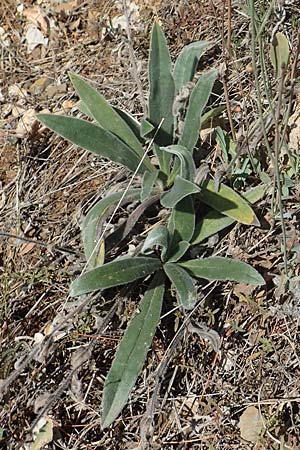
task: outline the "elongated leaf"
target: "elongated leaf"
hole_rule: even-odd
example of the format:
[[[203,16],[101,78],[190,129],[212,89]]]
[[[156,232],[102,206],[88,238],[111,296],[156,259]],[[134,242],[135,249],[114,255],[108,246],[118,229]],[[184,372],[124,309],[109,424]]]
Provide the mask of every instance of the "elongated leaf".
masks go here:
[[[126,111],[117,107],[114,107],[114,109],[119,115],[126,123],[137,138],[141,143],[144,143],[144,139],[142,139],[140,131],[140,123],[130,114]]]
[[[197,295],[197,291],[196,287],[195,282],[191,276],[180,266],[177,264],[168,262],[164,265],[164,269],[168,277],[174,286],[176,290],[178,297],[179,303],[186,309],[192,309],[195,305],[198,299]]]
[[[178,143],[191,151],[193,150],[198,140],[201,127],[201,116],[210,96],[213,86],[218,74],[217,70],[213,69],[200,77],[190,96],[184,126],[183,132]]]
[[[211,236],[221,231],[235,222],[235,220],[229,217],[222,214],[215,210],[210,210],[205,216],[201,218],[197,224],[191,245],[195,245],[201,242]],[[246,192],[242,195],[247,201],[253,204],[262,198],[265,193],[267,189],[267,186],[263,184],[256,187]]]
[[[287,39],[283,33],[277,32],[274,37],[271,46],[271,51],[270,53],[271,61],[278,77],[282,77],[282,69],[283,67],[287,68],[289,59],[289,44]]]
[[[161,256],[163,261],[168,251],[169,243],[169,234],[166,226],[162,225],[158,225],[149,232],[145,241],[142,248],[141,253],[147,255],[153,253],[153,249],[157,246],[161,248]]]
[[[149,63],[149,87],[150,91],[149,96],[149,120],[155,128],[160,127],[154,142],[158,144],[155,148],[159,161],[161,170],[166,173],[169,173],[169,167],[171,155],[159,149],[159,146],[165,146],[173,143],[173,116],[172,111],[175,87],[172,73],[171,60],[165,37],[158,23],[155,23],[152,29],[151,36]]]
[[[194,277],[210,280],[225,280],[256,285],[261,285],[265,284],[263,277],[251,266],[243,262],[232,259],[220,257],[207,257],[209,258],[191,260],[178,264],[184,268]]]
[[[254,225],[259,226],[259,222],[254,212],[248,202],[244,199],[232,189],[224,184],[220,184],[219,190],[215,192],[215,185],[213,181],[205,180],[201,186],[201,197],[202,201],[214,209],[231,218],[241,223],[248,225]]]
[[[154,172],[146,172],[144,173],[142,183],[141,198],[140,198],[142,202],[148,198],[150,196],[155,184],[159,174],[159,173],[158,169]]]
[[[71,283],[70,290],[70,296],[74,297],[101,289],[109,288],[120,285],[123,285],[144,277],[158,270],[161,266],[160,260],[155,258],[145,257],[137,257],[135,258],[125,258],[113,261],[96,268],[85,273]]]
[[[168,256],[167,261],[168,262],[176,262],[180,260],[185,254],[189,248],[190,247],[190,243],[186,241],[181,241],[177,243],[173,246],[172,247],[169,253],[170,256]]]
[[[130,322],[118,347],[113,363],[105,381],[104,388],[101,423],[103,428],[107,427],[114,421],[121,411],[126,403],[144,363],[156,329],[160,319],[161,310],[164,293],[164,276],[160,271],[154,277],[148,289],[140,303],[138,313]]]
[[[168,222],[168,229],[172,237],[172,242],[178,242],[184,240],[189,242],[194,235],[195,225],[195,219],[194,202],[192,196],[187,196],[179,202],[176,205],[172,210],[172,212]]]
[[[80,76],[73,73],[69,72],[69,76],[73,84],[78,95],[88,109],[92,116],[101,127],[114,134],[136,153],[140,159],[144,156],[144,151],[140,142],[127,124],[108,102],[105,99],[102,95]],[[150,171],[154,169],[149,159],[146,155],[144,158],[144,163]]]
[[[125,166],[134,172],[138,166],[140,159],[138,155],[118,138],[116,136],[100,127],[84,120],[74,118],[70,117],[51,114],[38,114],[37,117],[42,123],[64,138],[67,139],[78,146],[109,159],[114,162]],[[140,168],[139,173],[142,173],[149,168],[143,163]]]
[[[203,126],[210,123],[214,117],[218,117],[225,109],[226,111],[226,105],[220,105],[216,107],[209,110],[201,116],[201,128],[203,128]]]
[[[146,118],[142,119],[140,129],[141,137],[145,139],[150,138],[154,135],[153,130],[154,132],[155,128]]]
[[[173,75],[175,86],[176,93],[178,93],[182,87],[192,80],[195,74],[199,60],[202,55],[206,50],[210,43],[206,41],[198,41],[185,46],[180,53],[176,61],[174,68]]]
[[[184,178],[190,181],[194,181],[196,170],[195,165],[192,154],[189,150],[184,147],[180,145],[172,145],[163,148],[163,150],[168,152],[177,156],[179,160],[179,175]]]
[[[161,197],[161,204],[165,207],[169,208],[173,208],[177,203],[187,196],[196,193],[200,193],[200,188],[195,184],[178,176],[175,179],[174,184],[170,191],[165,194]]]
[[[105,197],[95,204],[88,213],[83,221],[82,230],[82,235],[85,254],[87,261],[89,261],[89,268],[91,269],[103,264],[103,259],[101,253],[98,249],[94,249],[101,234],[102,230],[101,222],[103,217],[111,207],[113,205],[117,204],[124,194],[123,192],[118,192]],[[124,197],[128,202],[136,200],[140,197],[141,189],[129,189]],[[99,241],[100,248],[101,250],[101,244]]]
[[[77,105],[78,110],[87,116],[92,119],[94,119],[86,104],[81,100],[80,100]]]

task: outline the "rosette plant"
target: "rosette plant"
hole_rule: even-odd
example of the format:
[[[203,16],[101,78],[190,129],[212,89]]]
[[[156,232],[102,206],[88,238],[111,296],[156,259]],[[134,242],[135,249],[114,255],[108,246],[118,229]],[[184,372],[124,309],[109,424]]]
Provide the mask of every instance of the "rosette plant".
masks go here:
[[[248,225],[258,225],[258,221],[250,205],[261,197],[263,189],[258,187],[248,192],[244,198],[222,182],[217,190],[213,181],[199,176],[202,168],[197,166],[195,155],[198,150],[199,132],[204,119],[209,113],[205,109],[218,75],[217,70],[212,69],[202,74],[192,86],[199,59],[210,43],[201,41],[185,46],[173,66],[165,37],[159,25],[155,22],[151,34],[149,65],[149,82],[148,115],[139,123],[128,113],[113,107],[83,78],[71,72],[70,77],[80,100],[80,108],[91,120],[48,114],[38,114],[39,121],[76,145],[128,168],[136,179],[132,186],[128,186],[103,198],[90,209],[82,225],[83,244],[87,261],[87,269],[70,286],[70,296],[76,296],[127,284],[143,279],[146,290],[134,316],[128,324],[105,382],[102,409],[102,426],[107,427],[114,421],[125,405],[143,365],[161,315],[161,310],[167,286],[172,286],[181,307],[190,311],[198,301],[197,289],[199,280],[229,280],[257,285],[264,284],[264,280],[256,270],[247,264],[238,260],[215,256],[191,258],[191,248],[236,221]],[[124,222],[112,232],[103,236],[105,225],[118,205],[133,205],[133,209]],[[158,213],[150,226],[144,226],[143,232],[137,238],[138,243],[133,254],[127,249],[128,237],[135,233],[136,223],[147,216],[147,210],[155,208]],[[204,214],[200,214],[204,204],[211,208]],[[182,107],[183,98],[186,103],[185,113],[182,119]],[[184,94],[188,86],[191,92],[188,97]]]

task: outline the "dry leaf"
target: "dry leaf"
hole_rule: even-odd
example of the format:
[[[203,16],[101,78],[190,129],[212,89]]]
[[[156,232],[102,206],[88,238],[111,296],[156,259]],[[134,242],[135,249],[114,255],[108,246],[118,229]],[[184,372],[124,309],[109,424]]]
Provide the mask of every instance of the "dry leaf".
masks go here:
[[[16,136],[22,138],[23,138],[29,134],[32,130],[33,125],[36,120],[36,114],[34,108],[29,108],[20,119],[17,126],[16,131]]]
[[[23,15],[27,18],[27,20],[37,27],[39,27],[44,34],[47,34],[49,26],[49,22],[48,20],[43,14],[40,8],[36,6],[37,7],[27,8],[23,11]]]
[[[262,430],[263,430],[264,423],[263,418],[260,412],[257,408],[253,406],[249,406],[243,413],[240,418],[239,425],[241,437],[245,440],[249,442],[253,442],[254,443],[258,441]]]
[[[53,441],[53,423],[48,417],[47,419],[43,418],[38,421],[38,422],[36,426],[33,431],[34,437],[33,436],[33,441],[30,445],[29,450],[39,450],[43,449],[45,445]]]
[[[45,38],[42,32],[35,26],[31,25],[32,26],[29,26],[26,32],[25,38],[27,42],[27,53],[31,53],[37,46],[42,45],[46,47],[48,43],[48,38]]]
[[[47,87],[51,82],[51,80],[47,77],[41,77],[34,82],[29,89],[30,93],[35,94],[41,94]]]
[[[89,350],[91,349],[84,348],[80,348],[74,352],[71,357],[71,365],[72,369],[75,369],[79,367],[90,358],[91,351]]]
[[[41,394],[35,399],[34,404],[34,413],[37,414],[38,414],[41,409],[46,405],[49,400],[50,396],[50,393],[48,392],[44,392]]]
[[[288,144],[291,151],[295,153],[299,153],[300,147],[300,108],[297,108],[295,112],[291,115],[289,119],[288,124],[290,128],[289,138],[289,142]]]
[[[20,250],[20,254],[23,256],[28,253],[32,251],[31,250],[35,247],[35,243],[29,242],[31,243],[25,243],[21,245]]]

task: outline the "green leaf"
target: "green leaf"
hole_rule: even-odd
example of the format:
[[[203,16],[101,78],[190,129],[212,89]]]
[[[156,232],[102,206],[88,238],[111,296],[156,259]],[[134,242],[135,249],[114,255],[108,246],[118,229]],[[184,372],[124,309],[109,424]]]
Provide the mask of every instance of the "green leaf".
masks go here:
[[[144,151],[140,142],[127,124],[108,102],[105,99],[102,95],[80,76],[73,73],[69,72],[69,76],[79,97],[88,110],[99,125],[106,130],[114,134],[136,153],[140,159],[144,157]],[[145,155],[144,163],[148,168],[150,170],[154,170],[149,158]]]
[[[127,124],[137,138],[141,143],[144,143],[144,139],[141,138],[140,127],[140,123],[130,114],[126,111],[117,107],[114,107],[114,109],[119,115]]]
[[[113,363],[105,381],[104,387],[101,422],[102,428],[108,427],[117,417],[125,405],[143,366],[160,318],[163,297],[164,295],[164,275],[160,271],[154,277],[139,306],[139,311],[130,322],[118,347]]]
[[[141,159],[136,153],[113,134],[98,126],[84,120],[74,118],[65,116],[61,116],[53,114],[38,114],[37,117],[42,123],[64,138],[79,146],[96,154],[109,159],[114,162],[125,166],[133,172],[135,171],[139,164]],[[139,173],[144,173],[145,170],[149,170],[147,166],[143,162],[139,169]]]
[[[152,254],[155,247],[161,247],[161,254],[162,260],[164,260],[169,246],[169,233],[166,226],[162,225],[156,225],[148,234],[145,240],[142,248],[140,253],[147,255]]]
[[[81,100],[80,100],[77,105],[76,104],[78,110],[87,116],[92,119],[94,119],[86,104]]]
[[[170,252],[169,253],[170,256],[168,256],[167,261],[171,263],[172,262],[176,262],[180,260],[186,253],[190,246],[190,243],[186,241],[181,241],[177,243],[175,244],[177,245],[173,245]]]
[[[169,208],[173,208],[177,203],[187,196],[191,194],[200,192],[200,188],[195,184],[178,176],[176,176],[173,186],[170,191],[165,194],[161,198],[161,202],[162,206]]]
[[[192,154],[189,150],[184,147],[180,145],[173,145],[165,147],[161,149],[177,156],[179,161],[179,167],[178,171],[180,176],[190,181],[194,181],[196,173],[196,169],[194,161]]]
[[[210,210],[205,216],[200,219],[196,226],[195,233],[191,245],[195,245],[201,242],[211,236],[221,231],[227,227],[235,223],[235,220],[229,217],[222,214],[215,210]],[[267,189],[266,185],[262,184],[246,192],[242,195],[247,201],[253,204],[262,198],[265,193]]]
[[[179,303],[186,309],[192,309],[195,305],[198,299],[197,295],[197,291],[196,287],[195,282],[191,276],[181,267],[177,264],[168,262],[164,264],[164,269],[168,277],[174,286],[176,290],[178,297]]]
[[[71,283],[70,292],[71,297],[77,296],[98,290],[114,287],[119,285],[123,285],[144,277],[158,270],[161,266],[160,260],[156,258],[146,257],[126,258],[113,261],[96,268],[85,273]]]
[[[141,122],[140,131],[141,137],[145,139],[147,138],[151,138],[153,136],[153,132],[155,128],[148,120],[144,118]]]
[[[159,129],[155,139],[156,144],[155,149],[159,162],[161,170],[168,174],[171,156],[167,153],[159,149],[159,146],[165,146],[173,143],[173,116],[172,111],[175,87],[172,72],[171,58],[165,37],[158,23],[155,23],[152,29],[150,46],[149,67],[148,69],[149,73],[149,120],[154,127]]]
[[[178,264],[187,270],[193,277],[202,278],[208,280],[237,281],[235,282],[257,285],[261,285],[265,284],[263,277],[251,266],[243,262],[232,259],[220,257],[207,257],[209,258],[191,260]]]
[[[231,218],[241,223],[248,225],[254,225],[259,226],[259,222],[254,212],[248,202],[244,199],[232,189],[224,184],[220,184],[219,190],[215,192],[215,185],[213,181],[207,180],[201,184],[201,197],[202,201],[214,209]]]
[[[220,105],[216,107],[209,110],[201,116],[201,128],[202,128],[207,124],[208,126],[214,117],[218,117],[225,109],[226,111],[226,105]]]
[[[184,126],[183,132],[179,140],[179,144],[185,147],[191,151],[193,150],[198,140],[201,127],[201,116],[210,96],[213,86],[218,74],[217,69],[213,69],[200,77],[193,90],[190,96]]]
[[[199,60],[202,55],[206,50],[209,45],[209,42],[203,41],[198,41],[185,46],[180,53],[177,59],[174,67],[173,76],[175,84],[175,90],[177,94],[183,86],[184,87],[188,82],[192,80],[195,74]]]
[[[282,67],[287,68],[289,60],[289,44],[287,39],[283,33],[277,32],[274,37],[271,45],[271,49],[270,53],[271,61],[278,77],[282,77]]]
[[[82,227],[82,236],[85,254],[86,258],[89,263],[89,268],[91,269],[103,264],[103,254],[101,254],[101,250],[103,250],[104,241],[99,242],[100,246],[99,249],[94,250],[100,237],[102,232],[102,222],[104,217],[113,205],[114,205],[124,196],[124,200],[131,201],[137,200],[139,198],[141,191],[140,189],[130,189],[124,194],[124,192],[120,192],[109,195],[97,202],[90,210],[84,219]]]
[[[172,212],[168,222],[168,229],[172,237],[172,241],[178,242],[184,240],[189,242],[194,235],[195,225],[195,219],[194,202],[192,196],[187,196],[179,202],[176,205],[172,210]]]
[[[142,185],[141,195],[140,199],[142,202],[148,198],[151,194],[157,180],[159,173],[158,169],[154,172],[145,172],[143,176]]]

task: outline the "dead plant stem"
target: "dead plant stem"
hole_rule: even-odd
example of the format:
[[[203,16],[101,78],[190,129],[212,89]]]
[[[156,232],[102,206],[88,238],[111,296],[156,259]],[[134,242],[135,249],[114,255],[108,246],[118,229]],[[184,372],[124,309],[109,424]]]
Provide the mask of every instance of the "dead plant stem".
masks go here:
[[[128,10],[127,0],[123,0],[123,8],[124,14],[126,21],[126,25],[127,39],[130,61],[131,59],[133,77],[136,84],[144,116],[147,116],[147,104],[143,92],[141,81],[139,76],[137,62],[134,51],[132,37],[131,33],[130,16]]]

